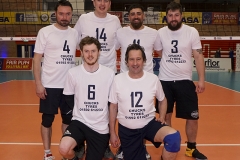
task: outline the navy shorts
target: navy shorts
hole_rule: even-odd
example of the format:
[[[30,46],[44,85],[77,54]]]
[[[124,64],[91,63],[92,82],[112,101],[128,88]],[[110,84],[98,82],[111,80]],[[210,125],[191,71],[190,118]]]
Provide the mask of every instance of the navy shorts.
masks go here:
[[[46,88],[47,96],[46,94],[46,99],[40,99],[40,106],[39,111],[40,113],[51,114],[58,114],[58,108],[60,108],[61,114],[72,114],[72,110],[67,104],[64,97],[63,93],[63,89],[61,88]]]
[[[167,111],[167,113],[171,113],[173,112],[174,104],[176,104],[176,117],[179,118],[196,120],[199,119],[198,104],[198,97],[196,91],[196,87],[192,80],[181,80],[179,81],[161,81],[161,82],[163,89],[164,92],[167,99],[168,106]]]
[[[125,127],[119,123],[118,124],[118,132],[121,143],[121,145],[123,152],[124,156],[124,160],[146,160],[146,158],[145,151],[146,151],[143,141],[145,139],[152,142],[157,149],[161,144],[161,142],[154,142],[154,138],[159,129],[167,125],[163,124],[163,125],[159,122],[155,120],[155,117],[154,119],[150,121],[147,125],[142,128],[138,129],[130,129]]]
[[[67,127],[63,137],[67,136],[71,137],[77,142],[77,146],[83,145],[82,144],[85,140],[87,145],[86,156],[85,160],[102,160],[103,157],[106,150],[109,145],[109,141],[110,135],[108,134],[101,134],[93,130],[81,122],[77,120],[72,120],[72,121],[68,127]]]

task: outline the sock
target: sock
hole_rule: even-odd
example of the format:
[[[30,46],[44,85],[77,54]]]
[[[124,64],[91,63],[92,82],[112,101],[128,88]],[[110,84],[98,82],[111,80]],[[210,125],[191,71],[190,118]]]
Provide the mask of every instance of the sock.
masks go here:
[[[187,147],[191,149],[196,149],[196,142],[187,142]]]
[[[44,150],[45,154],[45,155],[50,154],[51,154],[50,148],[49,150]]]

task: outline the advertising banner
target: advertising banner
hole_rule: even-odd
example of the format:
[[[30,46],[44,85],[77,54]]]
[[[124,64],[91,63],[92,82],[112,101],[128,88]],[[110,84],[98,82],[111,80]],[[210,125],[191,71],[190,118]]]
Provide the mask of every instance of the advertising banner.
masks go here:
[[[217,72],[215,71],[224,72],[228,72],[231,68],[231,59],[229,58],[204,58],[205,67],[205,71],[208,72],[208,71],[212,71]],[[196,66],[194,58],[193,61],[193,66],[192,70],[195,71],[196,71]]]
[[[238,21],[239,17],[238,13],[232,12],[213,12],[212,15],[212,24],[238,24]]]
[[[203,25],[208,24],[212,24],[212,12],[203,12],[202,15],[202,23]]]
[[[3,65],[2,70],[32,70],[32,59],[30,58],[5,58],[3,62]]]
[[[161,58],[153,58],[153,71],[159,71]]]
[[[202,24],[202,12],[183,12],[182,22],[186,24]],[[166,14],[165,12],[161,12],[160,15],[160,23],[162,24],[166,24],[167,22]]]
[[[236,46],[236,64],[235,71],[240,71],[240,43],[237,43]]]
[[[4,59],[0,59],[0,70],[2,70],[3,64]]]

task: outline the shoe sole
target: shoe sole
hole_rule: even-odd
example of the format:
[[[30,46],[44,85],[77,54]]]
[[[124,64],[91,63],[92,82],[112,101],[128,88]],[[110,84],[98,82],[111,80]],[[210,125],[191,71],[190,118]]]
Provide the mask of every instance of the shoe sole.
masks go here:
[[[200,159],[196,158],[194,159],[197,160],[209,160],[207,159]],[[185,155],[185,156],[195,158],[193,157],[186,154]]]

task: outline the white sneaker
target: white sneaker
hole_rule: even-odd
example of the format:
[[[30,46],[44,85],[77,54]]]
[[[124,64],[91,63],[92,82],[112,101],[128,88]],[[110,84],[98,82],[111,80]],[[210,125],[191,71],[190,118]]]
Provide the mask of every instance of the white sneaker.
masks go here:
[[[118,160],[123,160],[124,156],[123,158],[123,150],[122,152],[121,148],[119,148],[115,156],[115,159]]]
[[[55,159],[54,155],[53,157],[52,154],[45,154],[43,160],[51,160]]]

